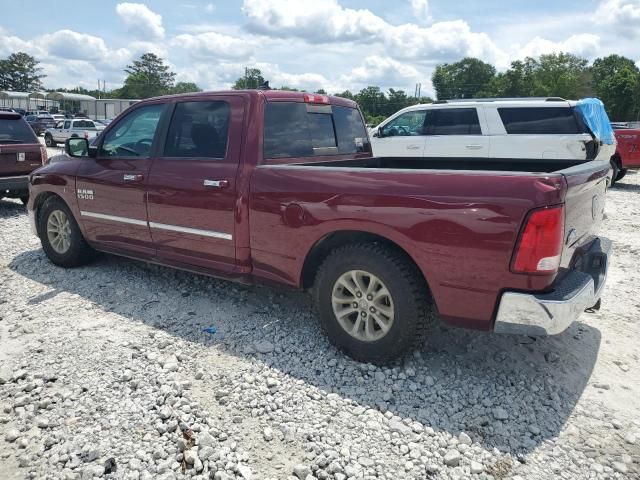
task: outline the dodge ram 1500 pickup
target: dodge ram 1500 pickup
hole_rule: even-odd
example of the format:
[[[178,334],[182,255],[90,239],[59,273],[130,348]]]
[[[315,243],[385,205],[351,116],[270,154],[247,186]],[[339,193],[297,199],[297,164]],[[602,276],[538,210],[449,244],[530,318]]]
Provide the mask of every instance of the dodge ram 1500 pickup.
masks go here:
[[[355,359],[383,364],[419,346],[436,318],[460,326],[502,333],[544,335],[561,333],[587,308],[598,307],[607,271],[610,242],[596,233],[602,220],[609,163],[600,161],[539,159],[445,158],[374,158],[358,105],[347,99],[307,93],[257,90],[201,93],[154,98],[135,104],[110,124],[93,146],[84,137],[66,140],[67,160],[49,163],[31,175],[28,209],[32,224],[50,261],[66,268],[88,263],[97,250],[243,282],[272,282],[313,291],[322,327],[333,344]]]

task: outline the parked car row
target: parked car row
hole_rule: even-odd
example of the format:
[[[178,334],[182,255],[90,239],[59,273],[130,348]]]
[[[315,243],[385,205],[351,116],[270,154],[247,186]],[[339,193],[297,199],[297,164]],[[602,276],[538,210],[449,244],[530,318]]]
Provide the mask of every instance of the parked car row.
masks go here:
[[[161,97],[139,102],[113,121],[97,139],[66,138],[66,153],[30,174],[29,218],[48,258],[58,266],[73,267],[89,262],[99,250],[247,283],[270,282],[313,291],[323,329],[336,346],[360,361],[385,363],[409,352],[429,334],[436,314],[452,325],[504,333],[547,335],[564,331],[586,308],[598,308],[608,268],[611,243],[597,233],[603,216],[609,162],[597,159],[608,146],[582,130],[571,104],[550,102],[533,113],[529,102],[501,115],[496,104],[469,105],[443,104],[401,112],[382,125],[374,142],[389,140],[402,147],[402,154],[375,155],[358,106],[349,99],[297,92],[251,90]],[[462,153],[452,159],[438,137],[462,136]],[[553,125],[560,133],[536,130],[554,107]],[[431,144],[440,154],[424,158]],[[500,127],[509,139],[496,139]]]

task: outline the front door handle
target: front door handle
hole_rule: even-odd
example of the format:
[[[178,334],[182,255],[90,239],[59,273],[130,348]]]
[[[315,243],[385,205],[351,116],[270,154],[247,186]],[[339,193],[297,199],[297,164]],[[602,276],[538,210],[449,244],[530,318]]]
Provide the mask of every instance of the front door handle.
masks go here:
[[[215,180],[205,179],[203,183],[204,187],[219,188],[226,188],[230,185],[228,180]]]
[[[123,179],[126,182],[138,182],[143,180],[144,176],[141,174],[124,174]]]
[[[476,150],[483,148],[482,145],[474,144],[470,144],[472,145],[466,145],[466,147],[467,149]]]
[[[413,145],[408,145],[406,148],[409,150],[416,150],[420,149],[420,145],[419,145],[411,144]]]

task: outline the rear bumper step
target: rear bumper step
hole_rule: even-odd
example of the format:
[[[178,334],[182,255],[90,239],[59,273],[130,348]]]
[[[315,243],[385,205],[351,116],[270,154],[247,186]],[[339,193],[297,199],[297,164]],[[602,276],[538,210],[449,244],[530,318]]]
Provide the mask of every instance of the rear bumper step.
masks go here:
[[[611,248],[611,240],[601,237],[595,240],[582,256],[579,267],[569,272],[555,285],[553,292],[542,294],[535,294],[515,292],[504,292],[501,298],[494,327],[495,333],[542,336],[559,334],[565,330],[587,309],[595,306],[599,302],[606,279]]]

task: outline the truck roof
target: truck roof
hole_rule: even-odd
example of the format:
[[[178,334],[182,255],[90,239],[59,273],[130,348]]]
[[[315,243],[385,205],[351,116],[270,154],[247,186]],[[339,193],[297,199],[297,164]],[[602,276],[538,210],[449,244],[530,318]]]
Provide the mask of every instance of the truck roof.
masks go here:
[[[225,90],[215,91],[197,92],[169,95],[154,98],[184,98],[203,97],[221,95],[246,95],[254,97],[261,97],[268,101],[282,101],[305,102],[305,97],[312,95],[319,97],[326,97],[330,105],[344,106],[352,108],[356,108],[358,104],[354,101],[346,98],[328,95],[313,94],[306,92],[292,91],[272,89],[270,90],[262,90],[250,89],[248,90]]]

